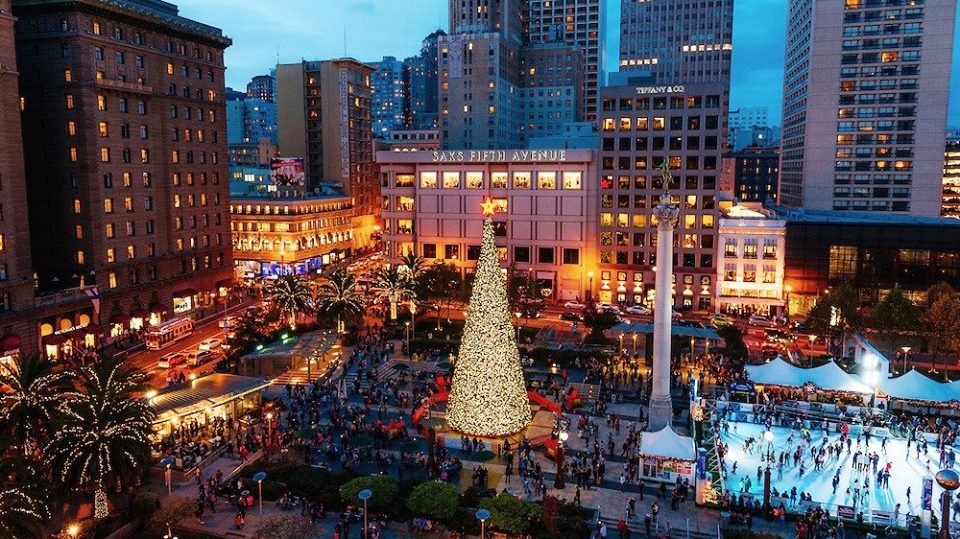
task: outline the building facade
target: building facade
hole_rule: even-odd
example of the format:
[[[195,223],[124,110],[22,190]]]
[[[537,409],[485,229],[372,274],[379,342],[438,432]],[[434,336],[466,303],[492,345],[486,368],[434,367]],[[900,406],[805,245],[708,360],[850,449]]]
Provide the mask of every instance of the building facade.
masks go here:
[[[374,69],[371,75],[371,85],[373,93],[371,108],[371,119],[374,136],[379,139],[389,139],[391,131],[406,126],[409,113],[409,71],[405,63],[391,56],[386,56],[380,61],[366,63]]]
[[[352,220],[354,212],[351,199],[341,195],[297,195],[272,192],[247,191],[232,193],[230,207],[232,240],[235,264],[242,274],[251,277],[257,276],[312,273],[331,263],[349,256],[353,242]]]
[[[943,194],[941,212],[941,216],[951,218],[960,219],[960,138],[954,136],[947,139],[944,157],[943,178]]]
[[[720,261],[717,265],[716,312],[740,316],[755,314],[771,317],[778,317],[785,314],[784,274],[785,246],[785,222],[759,210],[759,203],[751,206],[736,205],[723,209],[718,228],[718,248]]]
[[[253,77],[246,87],[246,94],[248,98],[257,99],[271,103],[273,103],[274,99],[276,84],[276,77],[272,74],[262,75]]]
[[[595,191],[597,183],[595,153],[589,150],[457,150],[425,152],[378,152],[383,198],[383,239],[387,256],[396,263],[402,255],[414,252],[427,259],[452,263],[464,272],[471,272],[479,255],[483,215],[479,205],[488,195],[501,209],[494,216],[497,245],[504,263],[514,263],[518,269],[533,271],[540,285],[550,297],[565,301],[585,297],[591,268],[595,267]]]
[[[521,95],[524,119],[521,132],[524,145],[532,138],[553,135],[563,130],[566,124],[577,123],[582,119],[583,103],[582,94],[584,87],[584,70],[583,53],[577,48],[564,43],[546,43],[522,47],[521,52]]]
[[[597,117],[599,90],[606,67],[604,48],[604,38],[606,31],[604,3],[600,0],[528,0],[525,22],[526,26],[526,42],[530,44],[562,42],[572,45],[581,52],[584,62],[581,96],[583,104],[578,108],[584,121],[595,122]]]
[[[724,161],[731,161],[733,180],[733,195],[736,200],[742,202],[776,202],[778,191],[779,165],[779,148],[748,146],[738,151],[732,152],[724,155]]]
[[[427,36],[422,42],[420,55],[407,58],[404,62],[407,68],[409,84],[408,88],[409,106],[407,126],[416,129],[434,129],[438,126],[439,106],[439,49],[438,42],[440,37],[447,34],[442,30],[438,29]]]
[[[780,200],[781,204],[819,210],[895,212],[912,215],[939,216],[942,194],[942,155],[948,102],[956,0],[929,0],[925,2],[790,0],[788,10],[783,111]]]
[[[960,222],[954,219],[936,218],[866,212],[862,213],[812,210],[776,207],[777,216],[786,223],[785,285],[790,287],[791,312],[807,312],[814,302],[830,288],[846,281],[859,291],[861,302],[866,305],[875,304],[896,286],[910,298],[919,304],[925,300],[927,290],[936,283],[945,282],[956,288],[960,286]]]
[[[413,151],[431,151],[440,149],[440,144],[439,131],[436,129],[406,129],[404,130],[394,130],[391,134],[390,140],[383,145],[385,150],[406,152]]]
[[[278,142],[278,117],[276,105],[272,102],[256,98],[245,98],[241,100],[227,100],[226,104],[228,144],[256,144],[263,139],[276,146]]]
[[[597,297],[606,302],[653,305],[656,259],[656,224],[652,219],[652,211],[667,188],[679,202],[680,216],[675,239],[675,305],[677,309],[708,311],[712,309],[715,282],[717,201],[724,133],[723,120],[725,83],[664,86],[625,86],[605,88],[602,93],[599,210],[599,274]],[[666,162],[674,179],[670,185],[663,185],[661,168]]]
[[[620,43],[620,71],[646,70],[661,84],[727,81],[730,76],[733,30],[733,0],[717,0],[710,2],[699,0],[621,0]]]
[[[279,116],[279,151],[282,156],[295,157],[303,156],[307,184],[312,187],[323,185],[341,190],[351,198],[355,209],[354,234],[355,247],[370,246],[379,214],[379,186],[374,173],[373,151],[371,67],[349,57],[335,60],[302,62],[298,64],[282,64],[277,66],[277,100]]]
[[[26,0],[14,2],[22,100],[26,170],[33,254],[39,292],[65,290],[50,296],[73,296],[87,301],[71,315],[41,323],[40,337],[47,353],[55,355],[88,342],[83,332],[103,333],[108,338],[169,317],[210,313],[219,297],[225,296],[233,275],[229,230],[227,154],[223,51],[231,43],[220,30],[179,16],[174,5],[154,0],[132,0],[121,5],[100,0]],[[92,287],[99,289],[99,310],[90,310],[90,298],[70,287]]]

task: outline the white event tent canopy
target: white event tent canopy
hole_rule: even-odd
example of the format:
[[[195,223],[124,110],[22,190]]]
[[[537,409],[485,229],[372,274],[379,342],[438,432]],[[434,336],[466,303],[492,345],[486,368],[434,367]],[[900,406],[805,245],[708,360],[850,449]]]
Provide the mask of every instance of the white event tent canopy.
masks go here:
[[[762,365],[747,365],[745,369],[751,382],[758,384],[797,387],[801,387],[809,383],[823,390],[852,392],[864,394],[873,393],[872,389],[857,378],[845,371],[832,361],[815,368],[803,368],[790,364],[779,356],[770,362]]]
[[[960,401],[960,386],[956,382],[946,383],[936,381],[912,369],[899,377],[880,380],[879,389],[889,397],[898,399],[924,401],[943,402]]]
[[[671,427],[666,426],[662,429],[654,432],[645,432],[641,434],[640,454],[655,457],[691,461],[696,461],[696,452],[693,438],[680,435],[673,431]]]

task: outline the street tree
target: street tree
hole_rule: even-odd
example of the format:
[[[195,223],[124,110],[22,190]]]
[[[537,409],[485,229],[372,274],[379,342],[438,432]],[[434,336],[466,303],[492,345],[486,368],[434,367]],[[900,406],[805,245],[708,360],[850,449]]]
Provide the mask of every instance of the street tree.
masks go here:
[[[835,331],[839,331],[844,341],[849,334],[859,331],[864,328],[864,318],[860,310],[859,294],[849,282],[843,282],[823,295],[809,312],[807,318],[807,324],[814,332],[820,335],[828,335]]]
[[[925,313],[924,320],[927,330],[930,350],[935,353],[960,351],[960,294],[955,294],[942,295],[935,301]]]
[[[376,275],[376,282],[374,290],[378,298],[385,299],[389,306],[390,320],[395,322],[397,319],[398,303],[405,300],[411,300],[416,299],[416,293],[414,289],[414,283],[411,279],[408,272],[398,265],[390,265],[379,270]]]
[[[344,333],[346,321],[360,316],[363,311],[363,303],[356,280],[350,273],[342,269],[338,269],[330,274],[321,282],[316,291],[314,302],[317,309],[318,315],[323,315],[335,320],[338,333]]]
[[[603,333],[608,330],[618,323],[621,318],[616,314],[606,310],[598,310],[594,301],[589,299],[583,311],[583,324],[591,330],[585,339],[588,344],[601,344],[607,341]]]
[[[870,328],[876,330],[886,332],[907,332],[917,330],[921,324],[921,313],[919,308],[903,294],[902,290],[897,285],[884,298],[871,309],[869,317],[867,321]]]
[[[33,353],[15,356],[7,368],[0,369],[0,381],[12,390],[3,395],[2,400],[3,406],[0,410],[0,432],[10,437],[22,455],[30,456],[48,440],[50,424],[64,398],[70,397],[70,375],[58,364],[45,356]]]
[[[309,311],[312,305],[312,293],[309,283],[302,277],[294,275],[284,275],[279,277],[266,288],[266,292],[280,313],[288,318],[288,322],[291,329],[296,329],[297,314]]]
[[[437,309],[437,325],[439,330],[441,310],[445,310],[449,316],[449,312],[455,302],[462,302],[466,300],[467,288],[463,277],[458,269],[452,264],[439,262],[429,267],[425,272],[422,279],[423,285],[428,291],[427,299],[436,303]]]

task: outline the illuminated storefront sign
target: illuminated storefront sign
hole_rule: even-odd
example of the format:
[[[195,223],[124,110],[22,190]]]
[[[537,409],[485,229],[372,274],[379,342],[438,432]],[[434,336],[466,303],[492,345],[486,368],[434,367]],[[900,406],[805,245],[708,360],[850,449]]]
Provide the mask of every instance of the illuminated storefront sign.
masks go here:
[[[567,160],[567,150],[479,150],[475,151],[455,150],[451,151],[432,151],[432,162],[555,162]]]
[[[682,85],[675,85],[673,86],[655,86],[637,87],[636,90],[637,95],[658,94],[685,93],[685,87]]]

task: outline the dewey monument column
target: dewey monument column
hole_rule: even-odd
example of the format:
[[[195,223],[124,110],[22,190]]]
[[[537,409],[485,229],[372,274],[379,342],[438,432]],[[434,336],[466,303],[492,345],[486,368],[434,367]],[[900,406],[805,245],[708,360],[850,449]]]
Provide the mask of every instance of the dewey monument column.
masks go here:
[[[668,188],[673,180],[666,157],[660,171],[665,191],[653,212],[658,221],[657,230],[657,244],[653,352],[652,390],[649,406],[648,430],[654,432],[671,425],[672,415],[672,404],[670,388],[671,368],[671,335],[673,298],[672,291],[673,259],[673,233],[679,214],[678,207],[673,204]]]

